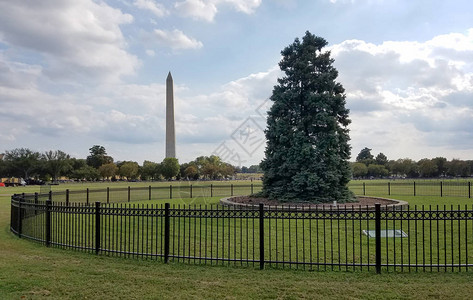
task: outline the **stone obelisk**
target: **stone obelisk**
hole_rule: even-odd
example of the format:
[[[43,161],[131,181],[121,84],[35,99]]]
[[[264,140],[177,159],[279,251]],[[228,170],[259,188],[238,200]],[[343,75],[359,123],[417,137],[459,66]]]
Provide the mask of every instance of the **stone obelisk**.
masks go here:
[[[166,158],[170,157],[174,158],[176,157],[176,153],[175,142],[176,144],[175,135],[174,109],[173,83],[173,79],[170,72],[169,73],[166,80],[166,151],[165,149]]]

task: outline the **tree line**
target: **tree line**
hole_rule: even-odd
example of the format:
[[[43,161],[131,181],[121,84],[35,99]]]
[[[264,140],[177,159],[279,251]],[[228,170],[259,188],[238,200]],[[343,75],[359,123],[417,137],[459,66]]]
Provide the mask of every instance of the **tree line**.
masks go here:
[[[42,153],[25,148],[19,148],[7,151],[0,155],[0,178],[13,177],[57,182],[62,177],[75,180],[85,180],[89,181],[122,179],[127,180],[168,180],[172,179],[197,180],[215,180],[229,178],[236,173],[259,173],[262,169],[257,165],[236,167],[224,162],[217,156],[201,156],[190,162],[180,164],[176,158],[165,158],[159,163],[146,160],[141,165],[137,162],[131,161],[123,161],[115,162],[113,158],[107,154],[106,149],[99,145],[95,145],[89,149],[90,153],[85,159],[75,158],[60,150],[52,150]],[[356,162],[351,162],[351,167],[353,178],[377,178],[396,177],[419,178],[454,177],[468,177],[473,176],[473,160],[447,159],[443,157],[438,157],[430,159],[426,158],[416,161],[408,158],[389,160],[382,152],[375,156],[371,154],[371,149],[364,147],[356,157]]]
[[[371,154],[371,149],[364,147],[356,157],[356,162],[351,162],[352,174],[354,178],[372,178],[395,177],[418,178],[459,177],[469,177],[473,175],[473,160],[467,160],[453,159],[449,161],[445,157],[425,158],[417,161],[407,158],[393,160],[389,160],[382,152],[375,156]]]
[[[236,173],[236,167],[224,162],[218,156],[201,156],[190,162],[180,164],[176,158],[164,158],[160,163],[145,160],[142,165],[134,161],[123,161],[115,162],[113,158],[107,154],[105,147],[99,145],[95,145],[89,149],[90,154],[85,159],[75,158],[60,150],[52,150],[42,153],[26,148],[18,148],[11,150],[7,150],[4,154],[0,154],[0,178],[11,177],[23,178],[26,180],[57,181],[61,178],[92,181],[103,180],[136,180],[185,179],[191,180],[204,179],[210,179],[214,180],[231,177]]]

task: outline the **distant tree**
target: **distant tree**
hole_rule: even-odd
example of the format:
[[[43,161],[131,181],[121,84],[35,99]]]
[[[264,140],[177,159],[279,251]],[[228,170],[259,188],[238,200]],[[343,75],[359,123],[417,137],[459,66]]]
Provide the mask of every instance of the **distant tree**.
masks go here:
[[[123,163],[122,163],[119,168],[119,175],[122,177],[126,177],[128,181],[129,180],[133,180],[137,178],[138,176],[139,170],[139,166],[137,162],[128,161]]]
[[[95,168],[88,165],[84,165],[84,166],[78,168],[71,172],[71,178],[79,180],[83,180],[84,179],[90,181],[94,181],[99,179],[100,175],[99,171]]]
[[[375,164],[371,164],[367,166],[368,172],[368,176],[377,177],[377,178],[382,177],[384,177],[389,175],[389,171],[382,165]]]
[[[210,179],[217,179],[222,177],[222,168],[224,164],[220,158],[220,157],[213,155],[209,156],[211,157],[206,158],[206,160],[203,166],[202,172],[202,176],[203,175]]]
[[[470,167],[468,163],[468,162],[457,159],[452,159],[451,161],[446,164],[447,170],[447,175],[451,176],[462,177],[466,177],[471,175],[470,171]]]
[[[210,179],[218,179],[223,177],[227,177],[232,175],[235,173],[235,168],[232,166],[224,162],[218,156],[212,155],[208,157],[206,156],[201,156],[197,158],[192,162],[185,166],[185,168],[191,165],[197,169],[197,175],[194,177],[197,178],[200,176]],[[185,173],[183,177],[186,177]]]
[[[437,167],[437,171],[435,175],[436,176],[445,176],[447,171],[447,159],[443,157],[435,157],[437,158],[433,158],[432,161]]]
[[[220,172],[221,174],[224,178],[228,178],[236,174],[236,168],[230,164],[226,163],[223,163],[220,167]]]
[[[218,178],[220,169],[219,166],[213,163],[207,162],[207,163],[203,165],[202,171],[202,175],[207,178],[210,179],[216,179]]]
[[[470,160],[466,161],[466,162],[469,167],[469,172],[470,176],[473,176],[473,160]]]
[[[261,173],[262,171],[261,167],[258,165],[251,165],[248,169],[248,173]]]
[[[191,165],[190,161],[185,163],[181,163],[180,165],[179,178],[184,179],[188,179],[185,173],[185,169]]]
[[[391,173],[391,175],[396,176],[401,176],[405,174],[401,173],[404,171],[402,169],[401,171],[401,166],[398,160],[390,160],[387,165],[387,166]]]
[[[352,173],[354,178],[358,178],[366,176],[368,173],[368,168],[364,163],[354,162],[356,163],[351,163]]]
[[[112,163],[106,163],[99,167],[98,170],[99,174],[101,175],[103,179],[110,179],[110,178],[115,176],[118,173],[119,169],[116,164]]]
[[[83,167],[87,166],[87,163],[85,159],[70,158],[72,169],[75,170],[79,169]]]
[[[416,162],[411,159],[407,158],[403,158],[405,159],[398,159],[395,164],[395,170],[396,174],[403,175],[411,178],[420,176],[419,175],[419,168]]]
[[[375,160],[376,164],[385,166],[386,164],[387,166],[388,160],[387,156],[382,153],[380,153],[376,156]]]
[[[179,164],[178,159],[169,157],[164,159],[161,164],[161,174],[162,174],[164,178],[169,180],[175,177],[179,174],[180,169],[180,165]]]
[[[267,117],[267,128],[265,132],[267,143],[264,160],[260,163],[264,173],[262,195],[282,201],[330,202],[334,200],[342,202],[354,198],[347,186],[352,174],[348,160],[350,156],[349,135],[349,111],[345,106],[344,87],[336,81],[339,72],[333,67],[334,60],[330,56],[330,51],[321,51],[328,44],[326,40],[307,31],[301,42],[298,38],[281,52],[282,56],[279,66],[284,75],[274,88],[270,99],[273,103]]]
[[[70,155],[60,150],[52,151],[51,150],[43,153],[44,165],[46,172],[51,175],[53,181],[57,181],[58,177],[68,174],[72,171],[72,161]]]
[[[419,171],[421,177],[434,177],[438,175],[438,169],[437,165],[434,160],[430,160],[430,159],[425,158],[418,161]]]
[[[369,164],[373,164],[375,161],[374,162],[374,157],[371,153],[371,150],[373,150],[366,147],[360,151],[356,158],[356,162],[360,162],[363,163],[368,166]]]
[[[89,149],[90,153],[90,155],[86,157],[87,164],[93,167],[98,169],[101,166],[105,164],[113,163],[113,158],[107,155],[106,151],[104,147],[99,145],[95,145]]]
[[[37,171],[41,163],[39,162],[41,155],[40,153],[26,148],[17,148],[12,150],[5,152],[3,159],[7,168],[9,169],[9,174],[16,177],[30,178],[30,175],[36,171]]]
[[[0,178],[5,177],[9,177],[7,169],[7,165],[6,164],[3,160],[3,154],[0,154]]]
[[[185,177],[185,178],[190,179],[198,179],[198,171],[196,166],[191,164],[187,166],[184,171]]]
[[[142,170],[142,174],[141,175],[143,180],[154,180],[158,179],[160,175],[159,170],[160,165],[157,163],[145,160],[143,164]]]

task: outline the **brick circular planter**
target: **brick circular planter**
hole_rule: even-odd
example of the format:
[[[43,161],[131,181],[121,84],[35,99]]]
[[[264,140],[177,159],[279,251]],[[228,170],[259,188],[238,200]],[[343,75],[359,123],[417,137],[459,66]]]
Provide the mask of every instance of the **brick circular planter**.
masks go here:
[[[339,204],[335,205],[331,204],[303,205],[299,205],[295,204],[291,205],[287,204],[275,205],[264,205],[264,208],[268,210],[298,210],[309,211],[332,210],[338,210],[336,209],[345,210],[343,209],[350,210],[354,209],[356,210],[360,209],[367,210],[375,210],[375,204],[367,205],[358,205],[355,203],[348,203],[347,205],[343,204]],[[395,211],[402,210],[408,210],[409,206],[408,202],[400,200],[377,197],[367,197],[363,196],[362,198],[368,198],[374,200],[374,201],[379,200],[381,206],[381,210],[391,210]],[[259,207],[259,204],[239,203],[231,200],[237,197],[227,197],[220,199],[220,205],[235,207],[239,208],[256,209]],[[389,202],[389,204],[382,204],[382,202]]]

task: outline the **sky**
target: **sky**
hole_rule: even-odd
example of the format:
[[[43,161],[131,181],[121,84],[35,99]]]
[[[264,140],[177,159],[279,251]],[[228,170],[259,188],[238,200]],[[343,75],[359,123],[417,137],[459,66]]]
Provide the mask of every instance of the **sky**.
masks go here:
[[[350,109],[352,161],[364,147],[371,148],[374,155],[383,152],[389,159],[410,158],[416,160],[441,156],[451,159],[473,159],[473,3],[469,0],[310,0],[191,0],[169,1],[147,0],[24,0],[18,1],[0,0],[0,152],[17,148],[29,148],[36,151],[61,150],[76,158],[86,158],[92,145],[102,145],[116,161],[163,161],[165,150],[165,81],[170,71],[174,80],[177,157],[181,163],[214,154],[236,166],[258,164],[264,156],[265,115],[271,104],[270,97],[277,78],[283,76],[278,67],[282,50],[308,31],[327,40],[335,66],[339,72],[338,80],[346,89],[346,106]]]

